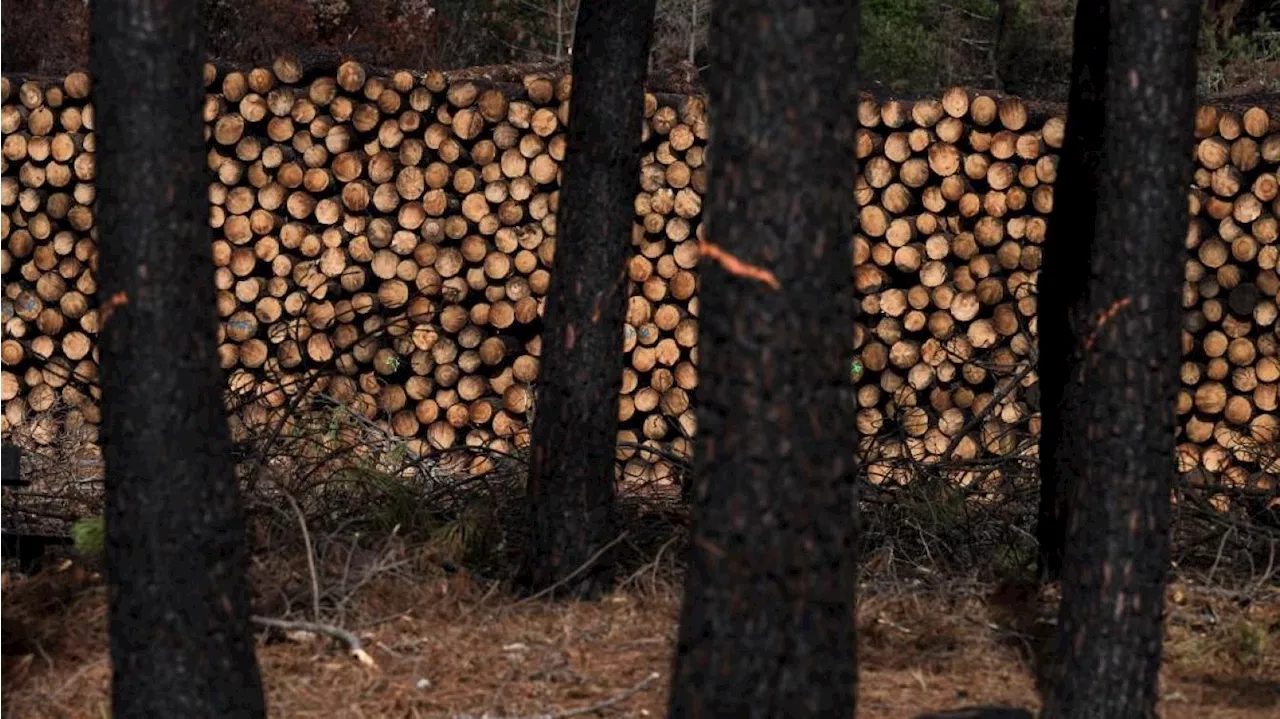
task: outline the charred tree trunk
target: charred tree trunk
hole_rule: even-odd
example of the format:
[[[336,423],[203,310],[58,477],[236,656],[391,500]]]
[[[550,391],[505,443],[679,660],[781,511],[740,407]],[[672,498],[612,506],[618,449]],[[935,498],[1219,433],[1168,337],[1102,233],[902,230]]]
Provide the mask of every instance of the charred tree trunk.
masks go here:
[[[532,530],[522,580],[529,589],[540,590],[564,581],[560,591],[583,598],[596,596],[612,582],[610,556],[593,557],[613,539],[614,462],[622,368],[618,358],[628,297],[626,268],[633,220],[632,201],[639,171],[643,110],[643,81],[655,6],[654,0],[584,6],[578,16],[572,64],[574,87],[568,128],[557,259],[547,299],[542,365],[538,384],[528,499]],[[590,560],[595,564],[568,581],[569,576]]]
[[[266,714],[249,623],[248,551],[239,496],[234,476],[216,351],[204,143],[201,117],[203,40],[198,4],[127,0],[92,5],[91,55],[99,139],[97,202],[101,232],[100,297],[104,451],[107,476],[106,513],[110,643],[114,671],[113,717],[261,717]]]
[[[1098,175],[1103,148],[1104,94],[1110,50],[1108,32],[1108,2],[1086,2],[1078,5],[1075,18],[1073,65],[1066,134],[1055,186],[1055,200],[1044,245],[1044,268],[1040,275],[1038,330],[1042,418],[1040,448],[1040,499],[1037,532],[1039,548],[1039,571],[1043,579],[1060,578],[1066,531],[1065,518],[1066,491],[1083,470],[1069,451],[1064,453],[1063,400],[1072,372],[1078,373],[1083,337],[1074,334],[1081,323],[1075,315],[1090,285],[1090,264],[1095,248],[1100,179]]]
[[[1191,178],[1198,4],[1168,0],[1116,3],[1083,3],[1079,12],[1102,17],[1093,28],[1109,45],[1105,74],[1095,80],[1102,93],[1102,128],[1093,208],[1078,208],[1093,218],[1089,286],[1070,305],[1071,329],[1078,342],[1062,402],[1054,471],[1066,485],[1066,532],[1056,662],[1045,699],[1044,717],[1154,717],[1161,652],[1163,598],[1169,555],[1170,494],[1175,470],[1175,403],[1179,386],[1181,277],[1186,229],[1186,191]],[[1071,272],[1064,263],[1048,268],[1051,273]],[[1096,40],[1077,44],[1077,53],[1094,44]]]
[[[700,404],[696,519],[670,702],[672,717],[852,716],[855,704],[856,658],[854,618],[856,513],[852,406],[841,402],[849,379],[854,300],[850,238],[854,228],[854,121],[847,110],[857,104],[855,67],[859,4],[832,0],[792,0],[788,2],[715,3],[712,8],[710,105],[714,112],[708,242],[703,251]]]

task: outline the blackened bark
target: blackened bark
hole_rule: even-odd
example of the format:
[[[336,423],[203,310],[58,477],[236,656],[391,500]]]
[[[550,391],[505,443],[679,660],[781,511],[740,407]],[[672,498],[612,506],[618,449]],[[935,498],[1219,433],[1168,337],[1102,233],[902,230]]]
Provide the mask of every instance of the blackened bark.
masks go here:
[[[555,265],[546,306],[542,364],[537,388],[532,457],[527,491],[532,531],[520,580],[526,588],[539,591],[563,582],[556,593],[595,598],[612,583],[612,563],[608,551],[570,581],[566,579],[610,544],[615,532],[613,513],[618,399],[623,375],[617,349],[622,345],[628,284],[625,272],[633,221],[632,202],[639,172],[643,111],[643,82],[656,0],[588,4],[578,13],[572,67],[573,83]]]
[[[850,238],[854,228],[854,122],[849,109],[856,104],[855,60],[859,5],[845,0],[749,1],[713,3],[711,25],[710,241],[726,253],[765,272],[745,272],[711,255],[702,259],[698,469],[695,522],[669,709],[672,717],[850,717],[855,707],[856,655],[854,618],[857,520],[854,472],[855,431],[850,405],[841,401],[849,376],[854,300]]]
[[[216,357],[213,270],[206,201],[205,146],[201,119],[203,39],[198,4],[157,0],[124,0],[92,3],[90,52],[99,135],[99,179],[101,352],[110,645],[113,664],[113,717],[263,717],[265,710],[249,621],[248,557],[242,512],[230,457],[231,446],[222,403],[222,377]]]
[[[1108,1],[1078,3],[1074,25],[1072,78],[1067,118],[1066,137],[1059,164],[1054,203],[1044,247],[1044,268],[1039,277],[1038,332],[1038,368],[1042,422],[1040,444],[1040,500],[1037,530],[1040,575],[1047,580],[1060,577],[1065,539],[1065,508],[1067,488],[1079,475],[1078,457],[1063,451],[1062,402],[1071,372],[1078,371],[1079,354],[1074,354],[1084,340],[1075,334],[1080,323],[1074,314],[1084,297],[1090,281],[1090,260],[1094,249],[1104,114],[1104,91],[1109,53]]]
[[[1148,0],[1126,3],[1085,0],[1080,9],[1105,20],[1099,29],[1109,47],[1104,77],[1094,79],[1102,94],[1102,137],[1096,162],[1095,204],[1088,233],[1093,239],[1087,289],[1070,305],[1073,334],[1079,341],[1061,406],[1056,466],[1066,481],[1066,533],[1056,659],[1041,716],[1122,719],[1154,716],[1161,654],[1163,598],[1169,559],[1170,496],[1175,470],[1175,399],[1179,387],[1181,282],[1186,226],[1186,194],[1192,168],[1195,62],[1199,4],[1177,0]],[[1046,271],[1060,274],[1070,267],[1046,264]]]

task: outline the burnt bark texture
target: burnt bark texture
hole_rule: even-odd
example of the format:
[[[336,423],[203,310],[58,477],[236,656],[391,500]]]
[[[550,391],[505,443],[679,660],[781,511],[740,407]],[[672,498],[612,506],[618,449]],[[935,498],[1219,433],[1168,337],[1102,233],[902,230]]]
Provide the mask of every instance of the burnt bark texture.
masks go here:
[[[216,358],[213,266],[206,194],[205,147],[201,117],[203,40],[198,4],[155,0],[124,0],[92,4],[90,62],[98,124],[99,307],[102,319],[101,352],[110,650],[113,666],[113,717],[264,717],[264,702],[251,634],[247,544],[223,405],[223,378]]]
[[[532,427],[532,457],[527,493],[532,530],[519,583],[536,592],[555,587],[555,594],[596,598],[613,583],[612,554],[606,549],[615,537],[615,452],[622,371],[617,349],[622,345],[628,286],[626,271],[633,219],[632,200],[638,183],[646,63],[656,0],[583,4],[577,18],[572,66],[573,82],[554,272],[547,297],[542,362],[536,393],[537,414]]]
[[[1104,94],[1109,58],[1109,2],[1086,2],[1077,4],[1073,36],[1073,62],[1065,141],[1058,168],[1054,205],[1044,247],[1044,268],[1038,282],[1038,369],[1042,415],[1040,446],[1040,499],[1037,529],[1040,577],[1055,580],[1060,578],[1066,531],[1066,490],[1079,473],[1070,453],[1064,454],[1063,399],[1072,371],[1078,372],[1079,354],[1073,354],[1085,339],[1076,333],[1081,323],[1072,320],[1090,286],[1090,264],[1097,238],[1095,234],[1100,186],[1099,167],[1103,149]]]
[[[1049,719],[1154,717],[1162,644],[1163,596],[1169,561],[1170,496],[1175,472],[1175,397],[1179,386],[1181,285],[1186,227],[1186,193],[1191,177],[1199,4],[1175,0],[1146,0],[1126,3],[1091,0],[1079,4],[1075,54],[1106,46],[1106,59],[1088,79],[1081,77],[1079,61],[1074,84],[1093,83],[1092,91],[1074,93],[1069,111],[1085,117],[1070,140],[1072,152],[1088,155],[1059,186],[1075,187],[1061,215],[1077,218],[1055,229],[1056,253],[1044,270],[1059,277],[1085,268],[1086,285],[1065,294],[1067,328],[1073,341],[1057,409],[1059,423],[1049,471],[1065,492],[1065,537],[1061,578],[1062,595],[1054,666],[1050,670],[1042,717]],[[1072,243],[1085,242],[1086,258],[1077,257]],[[1040,325],[1042,339],[1064,328]]]
[[[849,382],[854,314],[851,239],[855,224],[854,152],[858,3],[841,0],[744,1],[711,5],[709,241],[720,249],[704,255],[701,265],[699,424],[694,527],[670,701],[672,717],[850,717],[855,707],[856,655],[854,618],[857,522],[852,405],[842,400]]]

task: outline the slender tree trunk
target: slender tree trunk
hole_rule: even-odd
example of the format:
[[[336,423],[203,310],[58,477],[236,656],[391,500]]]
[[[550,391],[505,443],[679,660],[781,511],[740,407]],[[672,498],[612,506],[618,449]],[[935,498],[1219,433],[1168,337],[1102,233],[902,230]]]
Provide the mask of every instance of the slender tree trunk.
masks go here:
[[[700,16],[700,0],[690,0],[689,7],[690,15],[689,19],[688,56],[687,58],[690,63],[695,63],[695,58],[698,34],[698,28]]]
[[[572,63],[574,86],[570,113],[555,268],[547,300],[542,365],[538,382],[528,494],[532,531],[521,583],[537,591],[563,581],[562,592],[585,598],[595,596],[611,584],[612,572],[609,554],[595,558],[592,568],[566,580],[614,539],[613,513],[618,402],[623,366],[619,360],[628,290],[626,270],[633,219],[632,203],[639,171],[645,68],[656,0],[635,2],[588,3],[579,12]]]
[[[201,118],[203,37],[198,4],[155,0],[121,0],[92,4],[91,64],[98,124],[98,192],[103,430],[106,473],[107,580],[110,594],[109,629],[114,675],[112,715],[116,717],[261,717],[266,715],[249,622],[248,550],[230,450],[215,343],[214,292],[206,198],[205,147]]]
[[[564,47],[563,41],[565,33],[563,23],[563,12],[564,0],[557,0],[555,13],[556,35],[556,46],[554,59],[557,63],[561,60]]]
[[[712,135],[709,221],[710,241],[702,261],[698,471],[695,524],[670,703],[672,717],[850,717],[855,707],[856,657],[854,618],[857,520],[854,463],[855,432],[851,406],[841,400],[849,379],[854,299],[850,237],[854,228],[854,104],[859,3],[839,0],[713,3],[710,28]]]
[[[582,4],[581,0],[575,0],[574,7],[572,25],[568,34],[568,44],[569,54],[572,55]]]
[[[1044,247],[1044,267],[1039,280],[1038,331],[1042,421],[1040,445],[1040,500],[1037,533],[1039,548],[1039,570],[1043,579],[1060,578],[1066,531],[1065,510],[1067,489],[1082,471],[1071,452],[1064,452],[1063,397],[1073,372],[1078,374],[1083,337],[1075,333],[1082,324],[1075,315],[1089,287],[1098,208],[1099,168],[1103,147],[1104,93],[1109,54],[1108,1],[1078,3],[1074,26],[1072,75],[1065,140],[1055,185],[1055,200]]]
[[[1092,238],[1087,288],[1068,305],[1075,353],[1062,399],[1054,467],[1066,490],[1066,534],[1056,660],[1043,711],[1044,718],[1153,718],[1161,653],[1163,598],[1169,559],[1170,496],[1175,469],[1175,398],[1179,387],[1181,278],[1186,226],[1186,188],[1191,180],[1199,3],[1176,0],[1125,2],[1083,1],[1078,11],[1103,20],[1088,31],[1100,33],[1109,47],[1103,76],[1092,78],[1102,97],[1100,154],[1094,160],[1093,207],[1083,203],[1074,209],[1093,220],[1083,236]],[[1070,262],[1044,266],[1049,273],[1071,272]],[[1101,41],[1078,43],[1077,53]],[[1042,338],[1053,331],[1041,326]]]
[[[1015,0],[997,0],[997,9],[995,21],[996,27],[996,35],[991,50],[991,68],[995,89],[1002,92],[1006,91],[1005,82],[1005,70],[1007,66],[1008,44],[1012,35],[1017,15],[1017,9]]]

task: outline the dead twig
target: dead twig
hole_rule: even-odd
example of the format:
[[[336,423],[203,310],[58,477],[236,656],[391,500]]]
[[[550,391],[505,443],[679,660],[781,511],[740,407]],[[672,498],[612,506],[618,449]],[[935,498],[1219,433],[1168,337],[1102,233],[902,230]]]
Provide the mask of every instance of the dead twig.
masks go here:
[[[376,663],[370,655],[363,649],[362,644],[357,636],[346,630],[336,626],[314,622],[296,621],[285,620],[254,615],[250,617],[253,623],[266,627],[280,629],[284,631],[302,631],[329,636],[342,642],[346,647],[349,653],[361,663],[370,667],[377,667]]]
[[[494,594],[502,583],[497,580],[491,582],[486,592],[482,595],[480,599],[462,613],[458,620],[460,623],[482,607]]]
[[[1224,549],[1227,541],[1236,531],[1235,527],[1231,527],[1224,533],[1220,542],[1218,548],[1214,561],[1208,573],[1206,583],[1211,584],[1216,571],[1222,558]]]
[[[1033,351],[1024,366],[1002,386],[998,388],[981,412],[976,413],[952,438],[942,454],[943,458],[950,459],[952,454],[958,447],[962,439],[983,422],[999,405],[1002,399],[1019,386],[1021,382],[1038,364],[1038,351]]]
[[[598,550],[570,574],[546,588],[528,597],[518,601],[511,605],[512,608],[532,602],[545,596],[572,580],[591,566],[607,551],[619,543],[628,536],[628,532],[624,531],[615,538]]]
[[[292,494],[281,489],[282,493],[291,506],[297,517],[305,548],[312,592],[312,602],[313,618],[318,621],[320,617],[320,593],[318,577],[312,543],[304,514]]]
[[[641,691],[661,675],[657,672],[651,672],[646,678],[627,690],[610,698],[588,706],[556,713],[550,715],[550,719],[560,719],[592,713],[617,704],[633,696]]]
[[[651,577],[656,575],[665,550],[673,543],[681,537],[677,535],[669,538],[659,549],[654,560],[642,566],[626,578],[619,586],[626,587],[630,585],[647,572],[651,572]],[[651,579],[651,588],[656,586],[656,579]]]
[[[1253,584],[1256,588],[1260,589],[1266,586],[1271,579],[1275,570],[1275,564],[1277,544],[1275,540],[1270,540],[1269,546],[1268,564],[1261,577]]]

